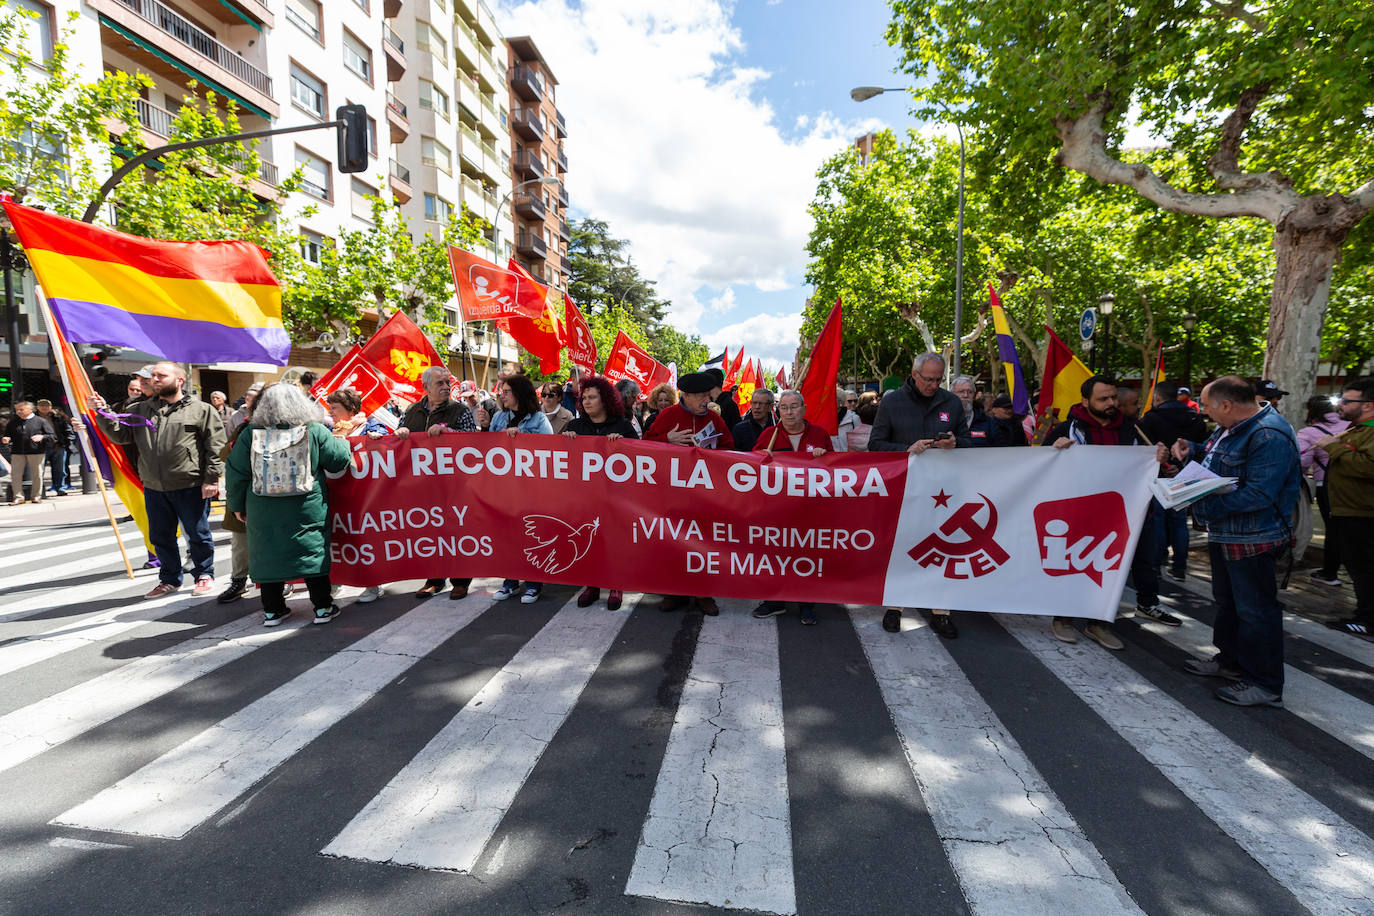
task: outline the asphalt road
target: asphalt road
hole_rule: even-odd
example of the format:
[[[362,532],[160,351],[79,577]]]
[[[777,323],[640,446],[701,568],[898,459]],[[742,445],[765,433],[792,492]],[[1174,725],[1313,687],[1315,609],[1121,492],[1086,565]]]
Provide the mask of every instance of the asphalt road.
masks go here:
[[[0,911],[7,913],[657,913],[747,910],[782,913],[1249,914],[1374,913],[1374,645],[1295,618],[1287,628],[1285,709],[1240,709],[1222,704],[1180,664],[1209,641],[1210,603],[1166,579],[1166,600],[1186,621],[1178,630],[1133,618],[1117,622],[1125,652],[1053,641],[1043,619],[959,613],[960,638],[943,641],[913,612],[898,635],[880,630],[881,608],[821,606],[819,626],[801,627],[795,612],[767,621],[749,617],[752,602],[724,601],[721,617],[659,612],[657,596],[628,596],[624,610],[576,609],[573,588],[549,587],[536,605],[491,601],[495,580],[479,580],[468,599],[419,601],[398,585],[381,602],[359,606],[345,589],[342,615],[328,626],[309,626],[303,595],[288,626],[264,630],[254,598],[226,606],[188,595],[141,603],[151,573],[124,579],[107,524],[0,530]]]

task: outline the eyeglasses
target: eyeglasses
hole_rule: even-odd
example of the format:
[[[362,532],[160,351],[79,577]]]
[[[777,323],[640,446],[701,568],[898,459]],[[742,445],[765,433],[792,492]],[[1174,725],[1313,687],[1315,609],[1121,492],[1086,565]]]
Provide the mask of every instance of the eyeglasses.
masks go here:
[[[1337,403],[1342,405],[1347,404],[1352,404],[1371,403],[1371,401],[1367,399],[1356,399],[1340,398]]]
[[[922,375],[916,376],[921,380],[930,383],[939,383],[943,378],[943,374],[933,377]]]

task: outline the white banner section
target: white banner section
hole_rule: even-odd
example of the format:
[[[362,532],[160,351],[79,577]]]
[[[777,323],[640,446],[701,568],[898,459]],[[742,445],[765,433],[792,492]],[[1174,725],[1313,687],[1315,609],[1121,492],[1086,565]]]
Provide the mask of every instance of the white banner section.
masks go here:
[[[1081,617],[1109,621],[1114,618],[1151,497],[1148,483],[1157,473],[1154,447],[1075,445],[1061,451],[1050,448],[931,450],[909,459],[905,493],[885,580],[883,603],[893,606]]]

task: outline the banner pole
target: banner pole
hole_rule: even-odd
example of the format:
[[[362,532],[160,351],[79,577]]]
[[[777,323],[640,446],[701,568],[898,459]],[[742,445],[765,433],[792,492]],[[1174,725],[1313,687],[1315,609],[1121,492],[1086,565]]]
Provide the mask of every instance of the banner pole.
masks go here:
[[[83,457],[94,471],[93,475],[102,498],[109,522],[122,558],[129,579],[136,578],[122,539],[105,484],[89,440],[89,433],[84,422],[76,432],[83,451]],[[51,344],[65,348],[64,354],[76,355],[74,348],[61,333],[41,287],[35,286],[35,297],[42,311],[47,327]],[[56,362],[68,400],[74,412],[85,416],[84,405],[78,405],[65,359],[57,358]],[[95,390],[87,377],[87,386]],[[75,364],[80,365],[79,357]]]

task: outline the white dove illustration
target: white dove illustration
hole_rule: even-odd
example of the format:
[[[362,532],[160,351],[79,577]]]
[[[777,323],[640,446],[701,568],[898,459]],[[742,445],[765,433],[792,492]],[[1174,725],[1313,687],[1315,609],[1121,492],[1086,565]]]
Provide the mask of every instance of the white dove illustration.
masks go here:
[[[599,518],[575,529],[567,523],[559,519],[543,515],[529,515],[524,517],[525,533],[536,542],[535,546],[526,548],[524,552],[528,561],[538,569],[551,574],[557,574],[569,568],[585,555],[599,526]]]

